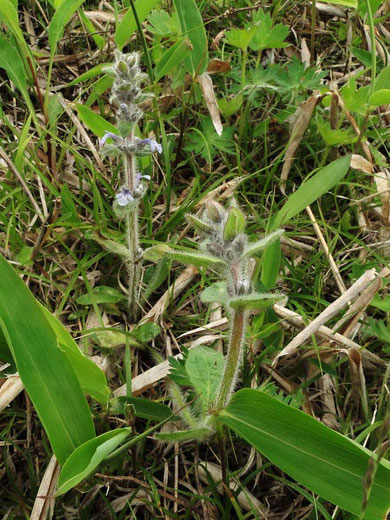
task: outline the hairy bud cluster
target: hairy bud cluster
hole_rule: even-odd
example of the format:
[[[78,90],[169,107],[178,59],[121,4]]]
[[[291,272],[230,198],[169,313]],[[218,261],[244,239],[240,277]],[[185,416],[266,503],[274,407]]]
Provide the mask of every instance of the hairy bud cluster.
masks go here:
[[[222,259],[229,263],[240,259],[242,255],[248,239],[243,231],[245,224],[245,218],[243,213],[236,206],[232,206],[229,210],[225,210],[222,205],[214,201],[209,201],[206,205],[206,219],[202,220],[190,215],[188,219],[192,225],[205,234],[205,239],[201,245],[204,250],[212,255]]]
[[[143,112],[137,105],[141,100],[142,92],[141,83],[145,80],[146,76],[141,70],[139,66],[139,57],[137,53],[124,54],[117,50],[115,53],[115,61],[113,65],[104,69],[104,71],[114,77],[114,83],[112,88],[110,101],[118,105],[118,109],[117,113],[118,123],[136,123],[142,117]]]

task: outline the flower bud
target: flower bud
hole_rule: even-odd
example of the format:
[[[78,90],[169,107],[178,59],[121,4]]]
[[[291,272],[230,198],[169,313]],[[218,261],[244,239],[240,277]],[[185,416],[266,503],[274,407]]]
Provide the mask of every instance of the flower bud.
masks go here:
[[[206,208],[207,214],[210,220],[215,223],[221,223],[224,219],[226,215],[226,212],[222,205],[217,202],[213,200],[211,200],[206,202]]]
[[[127,66],[125,62],[123,61],[119,61],[117,65],[118,70],[122,73],[126,73],[127,71]]]
[[[211,226],[197,217],[193,215],[186,215],[187,220],[193,227],[199,231],[208,233],[212,233],[213,230]]]
[[[230,242],[234,240],[238,234],[242,232],[245,226],[245,218],[243,213],[236,207],[231,207],[229,210],[228,217],[225,224],[223,232],[223,236],[224,240]]]

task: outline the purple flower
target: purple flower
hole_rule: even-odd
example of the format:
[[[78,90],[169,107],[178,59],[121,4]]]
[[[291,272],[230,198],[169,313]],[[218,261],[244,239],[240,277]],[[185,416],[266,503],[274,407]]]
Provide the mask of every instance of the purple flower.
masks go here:
[[[133,201],[134,199],[129,190],[125,188],[122,188],[120,192],[115,197],[119,206],[126,206],[128,203]]]
[[[141,144],[145,144],[150,146],[150,151],[153,153],[157,151],[157,152],[161,154],[162,152],[162,148],[161,144],[157,143],[154,139],[150,138],[147,138],[140,141]]]
[[[103,137],[102,137],[99,142],[100,146],[101,149],[103,147],[107,139],[110,138],[114,140],[114,141],[118,143],[118,142],[122,141],[122,138],[116,134],[115,134],[112,132],[106,131]]]
[[[139,185],[141,180],[144,179],[148,180],[148,181],[152,178],[148,175],[137,174],[136,177],[136,183],[137,187]]]

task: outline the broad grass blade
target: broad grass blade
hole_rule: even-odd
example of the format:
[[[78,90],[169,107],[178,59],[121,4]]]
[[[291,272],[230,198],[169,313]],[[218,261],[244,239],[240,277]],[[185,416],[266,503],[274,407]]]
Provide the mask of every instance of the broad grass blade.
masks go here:
[[[325,426],[310,416],[281,402],[277,399],[261,391],[244,388],[235,394],[230,403],[220,414],[219,420],[243,438],[293,478],[325,499],[357,515],[361,513],[363,497],[363,479],[366,474],[369,460],[374,454],[350,439]],[[365,520],[378,520],[384,517],[390,506],[390,463],[384,460],[379,463],[365,515]]]
[[[94,437],[94,429],[90,411],[78,380],[70,362],[59,347],[57,338],[37,301],[8,262],[0,255],[0,326],[6,338],[21,378],[48,436],[57,459],[62,465],[77,446]]]

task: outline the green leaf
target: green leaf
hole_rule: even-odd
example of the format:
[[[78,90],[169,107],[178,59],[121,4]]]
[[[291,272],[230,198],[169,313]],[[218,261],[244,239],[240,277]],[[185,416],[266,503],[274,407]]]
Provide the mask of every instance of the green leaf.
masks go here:
[[[146,343],[151,341],[157,337],[160,334],[161,330],[159,325],[153,322],[147,322],[139,325],[130,332],[135,338],[141,342]]]
[[[229,306],[235,310],[249,310],[262,309],[273,306],[276,302],[286,297],[282,294],[253,293],[246,295],[238,296],[234,298],[229,301]]]
[[[177,15],[169,15],[168,11],[162,10],[153,10],[149,16],[147,21],[152,25],[148,26],[148,30],[153,34],[163,37],[170,37],[178,33],[177,20],[176,21]]]
[[[221,259],[201,253],[189,251],[175,250],[164,244],[153,246],[144,252],[143,258],[149,260],[156,262],[165,256],[169,257],[171,260],[175,260],[182,263],[195,265],[197,267],[202,267],[223,265],[224,263]]]
[[[82,83],[101,74],[102,74],[103,69],[113,64],[109,63],[102,63],[88,69],[85,73],[84,73],[79,76],[66,85],[68,86],[66,87],[70,87],[75,85],[79,83]],[[112,81],[114,80],[110,78],[108,78]]]
[[[103,371],[90,359],[84,355],[77,345],[68,331],[59,320],[44,307],[40,306],[57,338],[60,348],[65,354],[71,364],[83,391],[95,399],[104,406],[107,404],[111,393],[107,384],[107,380]]]
[[[349,171],[351,156],[347,155],[336,160],[324,167],[308,180],[304,182],[290,197],[272,221],[271,226],[271,230],[279,228],[328,191],[338,184]],[[271,245],[266,251],[264,257],[262,275],[261,279],[264,285],[267,289],[272,288],[275,283],[280,263],[277,259],[280,254],[279,241]]]
[[[53,17],[50,23],[48,32],[50,49],[51,49],[51,54],[54,55],[57,45],[59,41],[62,37],[66,26],[69,21],[76,10],[80,7],[84,0],[66,0],[60,4]]]
[[[177,385],[185,387],[186,386],[190,387],[191,383],[190,379],[185,367],[185,364],[188,357],[189,351],[187,348],[183,347],[182,350],[182,358],[169,357],[168,359],[170,370],[169,375],[170,379],[176,383]]]
[[[185,216],[187,220],[198,232],[202,233],[204,232],[208,233],[212,233],[213,232],[213,228],[206,222],[205,222],[196,216],[195,215],[187,214]]]
[[[0,0],[0,20],[4,22],[12,32],[24,49],[27,47],[23,36],[23,33],[20,27],[18,17],[18,13],[17,9],[10,0]]]
[[[215,130],[214,126],[210,117],[207,117],[202,120],[200,129],[194,128],[190,131],[185,148],[185,150],[192,151],[197,154],[199,154],[211,164],[213,158],[217,155],[218,151],[222,151],[229,154],[235,153],[234,134],[234,128],[230,127],[224,127],[223,130],[222,135],[218,135]]]
[[[263,251],[269,246],[278,240],[284,233],[284,229],[278,229],[258,241],[254,242],[248,244],[244,251],[244,257],[253,256],[259,252]]]
[[[356,79],[350,78],[346,84],[340,90],[341,95],[345,105],[346,109],[352,112],[357,113],[364,116],[367,110],[367,105],[368,99],[370,92],[370,86],[363,87],[357,88]]]
[[[338,146],[350,144],[357,142],[358,137],[355,132],[351,129],[332,129],[329,122],[325,122],[318,112],[316,116],[316,121],[317,127],[322,137],[327,145],[332,146]]]
[[[165,281],[168,277],[170,271],[169,266],[169,258],[165,257],[160,260],[155,267],[151,267],[152,276],[151,276],[143,293],[143,297],[146,301]]]
[[[383,300],[381,298],[379,294],[377,294],[379,293],[375,294],[370,303],[370,305],[382,310],[390,313],[390,295],[385,296]]]
[[[218,302],[226,304],[228,300],[227,288],[227,284],[225,281],[221,281],[215,283],[203,290],[200,296],[201,301],[205,303],[214,302]]]
[[[303,182],[301,186],[291,195],[289,196],[287,201],[278,213],[272,223],[272,229],[278,228],[287,222],[339,183],[349,171],[351,156],[347,155],[332,162],[318,172],[308,180]]]
[[[130,435],[131,428],[122,428],[107,432],[92,439],[84,443],[75,450],[69,457],[64,464],[59,476],[58,485],[57,496],[64,494],[94,472],[103,461],[109,455]]]
[[[370,96],[369,101],[369,105],[372,106],[376,107],[378,106],[390,104],[390,89],[381,89],[376,91]]]
[[[192,429],[185,430],[168,433],[159,433],[155,434],[155,438],[162,441],[171,442],[181,442],[193,440],[197,440],[199,441],[205,439],[209,435],[211,431],[206,428],[196,428]]]
[[[354,8],[357,9],[358,7],[358,0],[323,0],[327,3],[328,3],[345,6],[350,8]]]
[[[223,354],[208,347],[201,346],[190,350],[185,364],[185,368],[193,387],[200,398],[203,410],[207,410],[214,402],[222,379],[224,366],[224,358]]]
[[[366,325],[364,329],[364,335],[369,336],[371,335],[386,343],[390,343],[390,330],[382,320],[377,320],[369,316],[366,320]]]
[[[177,66],[181,64],[184,60],[192,51],[192,45],[188,39],[181,39],[164,52],[155,69],[155,80],[158,81],[163,77],[169,73]]]
[[[275,285],[278,275],[281,258],[281,254],[280,241],[278,240],[269,246],[265,251],[262,258],[262,266],[261,281],[266,289],[272,289]]]
[[[263,392],[250,389],[242,389],[234,395],[229,405],[219,414],[219,420],[243,438],[290,476],[323,498],[355,514],[360,516],[363,497],[363,479],[367,471],[369,460],[375,455],[352,440],[332,430],[310,416],[281,402]],[[365,516],[365,520],[378,520],[384,517],[390,506],[390,463],[384,460],[379,463]]]
[[[223,116],[223,117],[227,118],[236,113],[240,108],[243,102],[244,98],[242,94],[239,94],[234,97],[230,99],[221,99],[217,100],[218,106]]]
[[[167,253],[172,260],[175,260],[184,264],[189,264],[193,265],[197,267],[207,267],[211,266],[215,267],[224,265],[223,260],[213,256],[211,256],[201,253],[186,251],[173,250]]]
[[[136,30],[137,26],[132,9],[130,7],[120,22],[117,27],[115,35],[115,41],[118,47],[118,48],[122,49]],[[136,0],[134,4],[140,24],[145,20],[148,15],[160,0]]]
[[[106,131],[118,134],[117,128],[92,110],[84,105],[76,104],[78,115],[82,122],[96,135],[100,138],[102,138]]]
[[[193,50],[189,56],[185,60],[187,71],[191,73],[193,76],[202,74],[206,70],[208,63],[208,46],[205,28],[203,21],[197,6],[195,0],[173,0],[176,11],[178,15],[181,34],[190,40]]]
[[[250,48],[256,51],[260,50],[286,47],[287,43],[283,41],[287,38],[289,31],[289,27],[282,24],[278,24],[273,27],[273,23],[271,15],[269,13],[265,14],[263,10],[259,9],[253,14],[253,20],[257,26],[255,34],[249,44]]]
[[[84,25],[88,32],[92,37],[95,43],[99,50],[102,50],[106,42],[106,40],[99,34],[97,34],[97,31],[95,27],[91,21],[86,15],[82,9],[80,9],[79,12],[80,17]]]
[[[150,247],[145,250],[144,249],[143,258],[144,260],[148,260],[156,263],[163,259],[167,253],[168,253],[173,250],[167,245],[165,244],[158,244]]]
[[[376,92],[389,87],[390,83],[390,65],[389,65],[383,69],[378,75],[375,81],[374,87],[374,91]]]
[[[226,32],[225,35],[226,42],[231,45],[239,48],[244,51],[246,51],[252,39],[255,35],[258,27],[253,27],[249,29],[232,29]]]
[[[112,411],[115,413],[119,413],[124,414],[126,406],[131,406],[133,410],[134,416],[150,420],[159,421],[172,417],[172,410],[166,405],[152,400],[139,397],[129,397],[124,396],[114,399],[111,403]],[[176,420],[173,416],[172,421]]]
[[[26,74],[22,58],[14,45],[4,38],[0,38],[0,68],[5,69],[10,79],[19,90],[20,91],[30,110],[30,114],[34,110],[27,88]]]
[[[94,429],[89,408],[71,364],[63,351],[59,348],[57,338],[40,306],[18,275],[4,258],[0,255],[0,277],[2,281],[0,285],[0,326],[6,338],[20,376],[47,434],[58,461],[62,464],[77,446],[94,437]]]
[[[245,217],[242,211],[238,208],[233,206],[229,210],[227,219],[224,228],[223,233],[223,237],[225,241],[229,242],[234,240],[237,236],[239,234],[244,230],[245,226]]]
[[[114,288],[107,286],[96,286],[92,289],[93,297],[89,293],[79,296],[76,300],[78,304],[83,305],[88,305],[109,303],[114,304],[124,300],[126,298],[124,294],[120,291]]]

